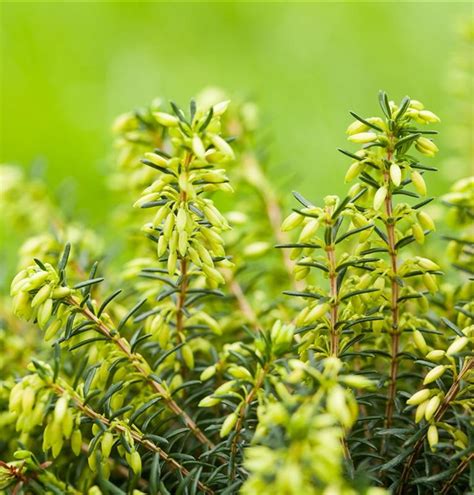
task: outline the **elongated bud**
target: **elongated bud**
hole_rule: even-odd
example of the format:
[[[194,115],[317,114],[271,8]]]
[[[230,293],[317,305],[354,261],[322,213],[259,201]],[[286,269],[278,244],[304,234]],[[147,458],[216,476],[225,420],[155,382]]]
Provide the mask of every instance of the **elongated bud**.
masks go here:
[[[212,365],[203,370],[203,371],[200,376],[200,380],[202,381],[206,381],[212,377],[216,374],[216,366],[214,365]]]
[[[415,258],[419,266],[425,270],[434,271],[436,271],[440,269],[439,265],[427,258],[419,257]]]
[[[300,242],[305,242],[309,241],[319,228],[319,221],[316,219],[310,219],[303,228],[300,234],[299,238]]]
[[[355,178],[363,171],[365,167],[365,163],[361,161],[358,161],[351,164],[344,178],[345,182],[350,182]]]
[[[436,293],[438,289],[438,286],[436,280],[434,276],[428,273],[424,273],[422,278],[424,283],[428,290],[432,293]]]
[[[75,429],[72,434],[70,440],[71,444],[71,448],[74,454],[77,456],[81,453],[82,441],[82,435],[80,430],[79,429]]]
[[[218,116],[222,115],[227,109],[230,103],[230,100],[225,100],[214,105],[213,108],[213,115]]]
[[[440,396],[433,396],[428,402],[425,411],[425,417],[426,421],[430,421],[438,409],[439,406],[441,401],[439,397]]]
[[[415,145],[416,149],[421,153],[427,156],[432,157],[439,151],[438,147],[430,140],[426,138],[422,137],[419,137],[416,142]]]
[[[235,155],[233,150],[231,146],[221,137],[217,135],[211,135],[211,140],[215,147],[222,153],[227,156],[231,159],[235,159]]]
[[[316,321],[327,313],[330,309],[330,305],[327,303],[317,304],[314,308],[311,309],[307,315],[304,320],[306,324],[310,324]]]
[[[423,335],[419,330],[415,330],[414,332],[413,330],[413,338],[416,346],[420,351],[420,352],[424,354],[428,351],[428,347],[425,340]]]
[[[427,436],[428,442],[431,448],[431,450],[434,450],[434,448],[438,443],[439,439],[438,434],[438,430],[436,426],[434,425],[430,425],[428,429]]]
[[[194,367],[194,356],[193,352],[191,348],[188,344],[185,344],[181,349],[182,354],[184,362],[189,369],[193,369]]]
[[[192,147],[193,151],[198,158],[202,160],[205,160],[205,149],[201,139],[198,135],[194,135],[192,141]]]
[[[368,130],[370,128],[365,124],[363,123],[358,120],[356,120],[348,126],[346,132],[348,135],[352,135],[364,132]]]
[[[436,227],[434,222],[430,215],[423,211],[419,211],[421,212],[417,213],[417,218],[422,227],[427,230],[435,231]]]
[[[467,344],[468,344],[469,340],[467,337],[460,337],[455,340],[449,347],[446,352],[446,356],[451,356],[456,354],[462,351]]]
[[[434,368],[428,372],[423,382],[424,385],[426,385],[433,382],[442,376],[446,370],[446,366],[444,365],[439,365]]]
[[[346,375],[341,378],[343,382],[350,386],[354,388],[359,388],[364,389],[371,388],[374,386],[374,382],[373,382],[369,379],[363,376],[359,375]]]
[[[142,466],[141,457],[137,451],[133,451],[130,455],[128,460],[131,468],[133,472],[137,475],[141,474]]]
[[[424,244],[425,239],[425,235],[423,230],[421,226],[419,224],[415,223],[412,226],[412,232],[413,236],[418,244]]]
[[[166,127],[175,127],[177,126],[179,121],[178,117],[162,112],[156,112],[153,114],[157,122]]]
[[[431,351],[425,356],[428,360],[436,362],[442,359],[445,355],[445,351],[441,350],[434,350],[432,351]]]
[[[169,164],[169,160],[158,154],[156,153],[148,152],[144,154],[144,158],[148,160],[154,164],[161,167],[167,167]]]
[[[440,118],[435,114],[432,112],[428,110],[422,110],[418,112],[418,116],[424,121],[427,123],[436,123],[440,122]]]
[[[57,423],[61,423],[66,413],[68,404],[68,400],[67,398],[63,396],[64,397],[60,397],[56,403],[54,411],[54,418]]]
[[[373,132],[363,132],[355,134],[349,136],[348,139],[349,141],[360,144],[364,144],[372,142],[376,140],[377,139],[377,135]]]
[[[382,206],[386,198],[388,192],[387,187],[383,186],[379,188],[375,194],[373,204],[373,206],[375,210],[379,210]]]
[[[423,419],[425,414],[426,408],[429,402],[429,400],[427,400],[418,405],[418,406],[416,410],[415,417],[415,423],[419,423]]]
[[[295,212],[292,212],[284,221],[282,224],[281,229],[284,232],[289,231],[293,229],[302,223],[304,219],[304,216],[299,214]]]
[[[33,298],[31,302],[31,307],[35,307],[43,303],[50,296],[51,292],[51,286],[47,285],[42,286]]]
[[[220,437],[222,438],[228,435],[234,427],[238,419],[238,415],[236,411],[228,416],[227,417],[224,421],[220,430]]]
[[[204,398],[199,402],[198,407],[211,407],[220,403],[222,401],[217,397],[213,397],[209,396]]]
[[[399,186],[401,182],[402,176],[401,170],[398,164],[394,163],[392,163],[390,167],[390,176],[392,181],[394,185],[398,187]]]
[[[103,457],[105,458],[109,457],[111,452],[114,441],[114,439],[113,435],[110,431],[106,431],[103,435],[101,443],[101,449]]]
[[[52,299],[47,299],[39,308],[37,317],[40,328],[44,327],[51,316],[53,307],[53,303]]]
[[[421,196],[425,196],[427,192],[425,181],[420,173],[416,171],[412,171],[411,174],[411,179],[417,191]]]
[[[413,395],[407,400],[407,404],[412,405],[418,405],[425,401],[430,397],[431,393],[432,392],[428,389],[422,389],[417,392]]]

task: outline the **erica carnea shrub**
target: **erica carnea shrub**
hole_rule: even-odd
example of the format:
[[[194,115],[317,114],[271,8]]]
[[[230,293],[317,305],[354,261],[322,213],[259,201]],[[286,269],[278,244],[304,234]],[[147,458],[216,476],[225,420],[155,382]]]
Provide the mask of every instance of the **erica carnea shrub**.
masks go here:
[[[355,120],[347,129],[349,145],[340,150],[347,159],[348,194],[313,200],[295,193],[291,207],[283,207],[278,188],[272,185],[258,128],[258,108],[251,102],[230,103],[218,90],[204,92],[185,109],[159,101],[118,118],[114,125],[116,164],[109,181],[120,200],[108,223],[116,246],[122,249],[115,262],[100,235],[70,220],[59,210],[42,185],[30,182],[13,167],[2,166],[5,188],[2,202],[9,224],[30,236],[19,252],[18,272],[11,282],[11,299],[2,302],[0,378],[0,487],[2,493],[75,494],[261,494],[302,495],[461,494],[469,491],[472,431],[474,308],[472,300],[474,189],[473,178],[460,179],[442,199],[445,219],[432,205],[428,179],[436,170],[435,126],[440,119],[420,102],[406,97],[396,104],[382,91],[379,96],[380,115],[367,117],[351,112]],[[440,236],[430,210],[438,217]]]

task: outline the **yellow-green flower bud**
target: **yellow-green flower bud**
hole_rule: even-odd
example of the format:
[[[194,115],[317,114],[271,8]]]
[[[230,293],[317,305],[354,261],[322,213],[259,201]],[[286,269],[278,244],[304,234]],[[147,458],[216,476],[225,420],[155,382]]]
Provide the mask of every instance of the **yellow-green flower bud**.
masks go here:
[[[293,229],[302,223],[305,217],[299,214],[300,213],[292,212],[284,221],[282,224],[281,229],[284,232],[289,231]]]
[[[203,371],[200,376],[200,380],[202,381],[206,381],[211,378],[216,374],[216,366],[214,365],[212,365],[203,370]]]
[[[235,159],[235,155],[233,150],[231,146],[221,137],[218,135],[215,134],[211,135],[211,140],[214,146],[222,153],[231,159]]]
[[[231,432],[235,425],[238,419],[238,414],[239,413],[235,412],[227,416],[222,425],[220,431],[220,437],[222,438],[226,436]]]
[[[348,139],[349,141],[360,144],[364,144],[372,142],[376,140],[377,139],[377,135],[373,132],[363,132],[355,134],[349,136]]]
[[[312,308],[306,316],[304,320],[305,324],[311,324],[318,320],[326,314],[330,309],[330,305],[327,303],[321,303],[323,304],[318,304]]]
[[[166,127],[174,127],[178,126],[179,118],[163,112],[156,112],[153,114],[158,123]]]
[[[198,407],[211,407],[220,403],[221,401],[219,398],[210,396],[204,398],[199,402]]]
[[[411,179],[417,191],[421,196],[425,196],[427,192],[425,181],[420,173],[416,171],[412,171],[411,174]]]
[[[383,205],[387,195],[388,191],[386,187],[382,185],[376,192],[374,196],[373,205],[374,210],[379,210],[382,206]]]
[[[46,324],[51,316],[53,307],[53,300],[49,298],[39,307],[38,313],[37,317],[40,328],[43,328]]]
[[[412,232],[413,236],[418,244],[424,244],[425,239],[425,235],[423,230],[421,226],[419,224],[415,223],[412,226]]]
[[[430,425],[428,429],[427,436],[428,442],[431,448],[431,450],[434,450],[434,448],[438,443],[439,439],[438,434],[438,430],[436,426],[437,425]]]
[[[418,406],[416,410],[415,417],[415,423],[419,423],[424,417],[427,406],[429,402],[429,400],[427,400],[418,405]]]
[[[303,243],[309,241],[313,236],[315,234],[319,227],[319,221],[316,219],[310,219],[305,225],[302,230],[299,237],[299,242]]]
[[[434,222],[430,215],[423,211],[419,211],[421,212],[417,213],[417,218],[422,227],[427,230],[435,231],[436,227]]]
[[[370,128],[365,124],[363,123],[358,120],[356,120],[348,126],[346,132],[348,135],[352,135],[364,132],[368,130]]]
[[[438,289],[438,286],[436,280],[434,276],[428,273],[424,273],[422,278],[424,283],[428,290],[432,293],[436,293]]]
[[[426,110],[422,110],[420,111],[419,111],[418,115],[421,119],[427,123],[436,123],[440,122],[440,118],[437,115],[430,111]]]
[[[434,351],[430,351],[425,357],[430,361],[432,361],[436,362],[443,358],[445,355],[445,351],[441,350],[432,350]]]
[[[80,454],[82,445],[82,435],[80,429],[75,429],[72,434],[70,440],[71,444],[71,448],[74,454],[77,456]]]
[[[454,342],[450,345],[446,352],[446,356],[451,356],[456,354],[462,351],[467,344],[468,344],[469,340],[467,337],[458,337],[460,338],[456,338]]]
[[[194,367],[194,356],[192,348],[187,344],[185,344],[181,349],[183,359],[186,365],[189,369],[193,369]]]
[[[425,411],[425,417],[426,421],[430,421],[438,409],[441,401],[439,397],[440,396],[433,396],[428,402]]]
[[[390,176],[392,181],[394,185],[398,187],[400,185],[402,177],[402,173],[400,168],[398,164],[394,163],[392,163],[390,167]]]
[[[195,155],[201,160],[205,160],[205,149],[203,143],[201,139],[198,135],[194,135],[192,141],[192,148]]]
[[[365,164],[365,163],[361,161],[357,161],[353,163],[352,163],[349,168],[344,178],[345,182],[350,182],[355,178],[364,170]]]
[[[418,405],[424,402],[430,397],[431,393],[432,392],[428,389],[424,389],[420,390],[414,394],[407,400],[407,404],[412,405]]]
[[[433,382],[442,376],[446,370],[446,366],[444,365],[438,365],[427,373],[423,382],[424,385],[426,385]]]
[[[439,150],[437,146],[430,140],[426,138],[422,137],[419,137],[416,142],[415,145],[416,149],[426,156],[433,157]]]
[[[413,333],[413,339],[416,346],[420,351],[420,352],[424,354],[428,351],[428,347],[424,338],[423,334],[418,330],[414,330]]]

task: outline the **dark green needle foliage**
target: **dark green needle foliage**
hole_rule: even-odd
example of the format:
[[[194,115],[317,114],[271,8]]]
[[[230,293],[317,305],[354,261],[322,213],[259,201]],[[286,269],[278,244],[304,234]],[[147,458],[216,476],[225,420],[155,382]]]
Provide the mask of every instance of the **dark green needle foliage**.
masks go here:
[[[231,103],[220,91],[206,91],[185,109],[159,101],[118,118],[114,126],[117,165],[109,183],[117,192],[117,207],[108,224],[115,239],[122,238],[120,262],[112,259],[100,235],[66,219],[42,185],[30,182],[13,167],[2,167],[6,193],[2,199],[12,229],[21,224],[25,237],[9,297],[1,303],[0,341],[0,494],[182,494],[307,495],[460,494],[469,492],[472,446],[474,306],[473,301],[473,178],[461,179],[440,201],[428,196],[429,175],[435,173],[437,115],[407,96],[396,104],[382,91],[379,96],[380,116],[351,115],[355,120],[346,131],[351,145],[340,150],[348,159],[347,182],[353,182],[345,196],[328,195],[316,202],[297,193],[286,207],[269,175],[255,105],[250,102]],[[35,211],[30,227],[24,205]]]

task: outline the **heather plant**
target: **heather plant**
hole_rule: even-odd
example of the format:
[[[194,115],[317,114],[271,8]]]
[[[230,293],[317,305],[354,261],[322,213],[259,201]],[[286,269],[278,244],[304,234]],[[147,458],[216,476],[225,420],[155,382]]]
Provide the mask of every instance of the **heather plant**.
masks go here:
[[[473,388],[472,177],[461,180],[442,198],[448,220],[437,227],[429,213],[428,180],[438,148],[434,141],[439,117],[420,102],[406,97],[398,105],[381,91],[379,116],[363,117],[353,112],[346,136],[358,149],[339,150],[350,160],[345,178],[352,183],[346,195],[312,201],[295,192],[296,207],[289,212],[267,173],[255,104],[247,101],[232,103],[215,89],[201,94],[186,110],[160,99],[146,107],[122,116],[114,123],[116,168],[109,183],[119,192],[118,210],[111,217],[115,237],[123,232],[121,262],[110,259],[99,235],[65,219],[44,192],[43,226],[51,231],[34,230],[20,251],[17,274],[11,281],[10,299],[2,308],[0,379],[0,486],[1,493],[174,494],[274,494],[354,495],[466,493],[470,485]],[[452,264],[431,257],[430,243],[439,230]]]

